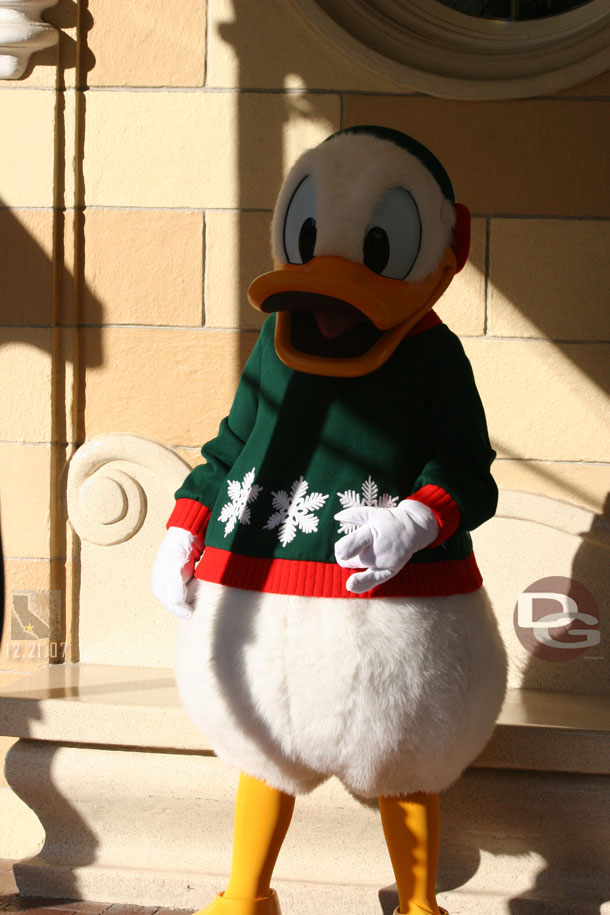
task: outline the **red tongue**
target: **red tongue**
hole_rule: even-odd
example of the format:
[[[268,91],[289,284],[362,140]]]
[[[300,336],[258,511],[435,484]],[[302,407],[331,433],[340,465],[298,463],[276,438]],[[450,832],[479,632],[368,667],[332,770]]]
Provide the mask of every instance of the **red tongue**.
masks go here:
[[[358,316],[353,313],[320,311],[314,310],[313,314],[320,332],[325,338],[333,338],[339,335],[357,322]]]

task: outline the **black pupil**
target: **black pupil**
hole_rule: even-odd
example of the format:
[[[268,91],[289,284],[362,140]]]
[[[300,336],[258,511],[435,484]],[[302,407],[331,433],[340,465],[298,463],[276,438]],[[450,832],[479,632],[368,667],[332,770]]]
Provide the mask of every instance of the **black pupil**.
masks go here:
[[[364,263],[369,269],[378,274],[382,273],[388,262],[390,254],[390,246],[387,234],[384,229],[378,226],[373,226],[368,231],[364,240],[363,251]]]
[[[316,222],[313,217],[309,217],[303,223],[300,230],[298,243],[300,256],[303,263],[307,262],[313,258],[314,251],[317,234]]]

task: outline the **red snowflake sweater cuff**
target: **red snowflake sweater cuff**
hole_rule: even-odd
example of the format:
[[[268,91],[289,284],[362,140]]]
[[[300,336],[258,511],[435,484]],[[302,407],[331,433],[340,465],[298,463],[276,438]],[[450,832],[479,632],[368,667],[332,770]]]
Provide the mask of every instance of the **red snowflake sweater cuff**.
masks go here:
[[[211,510],[197,501],[186,498],[180,498],[176,500],[174,508],[166,525],[167,528],[172,527],[179,527],[187,530],[196,535],[204,536],[211,513]]]
[[[419,502],[432,510],[439,524],[440,529],[438,537],[428,548],[436,547],[451,537],[458,529],[461,517],[461,513],[458,505],[446,491],[439,487],[427,484],[407,498]]]

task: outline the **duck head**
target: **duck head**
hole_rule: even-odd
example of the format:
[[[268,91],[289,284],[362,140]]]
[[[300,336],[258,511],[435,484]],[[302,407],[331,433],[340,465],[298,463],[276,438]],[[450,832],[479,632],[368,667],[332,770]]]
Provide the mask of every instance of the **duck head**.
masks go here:
[[[318,146],[305,152],[290,169],[279,195],[272,220],[272,245],[274,270],[255,279],[247,292],[252,306],[265,313],[277,313],[275,345],[279,358],[291,368],[311,374],[352,378],[374,371],[386,362],[406,334],[426,315],[467,260],[470,232],[470,213],[464,205],[456,204],[451,183],[442,165],[426,147],[404,134],[387,128],[360,126],[339,131]]]

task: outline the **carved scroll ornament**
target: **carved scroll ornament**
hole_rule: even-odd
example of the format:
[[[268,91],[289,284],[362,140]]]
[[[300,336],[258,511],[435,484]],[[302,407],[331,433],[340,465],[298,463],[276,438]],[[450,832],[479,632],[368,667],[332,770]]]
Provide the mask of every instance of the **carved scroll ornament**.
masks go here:
[[[140,475],[141,479],[150,479],[151,470],[159,486],[171,494],[180,484],[191,467],[171,449],[157,442],[141,437],[128,434],[99,435],[81,446],[71,459],[68,471],[67,488],[68,517],[71,525],[81,539],[95,544],[108,546],[124,542],[136,534],[144,522],[147,512],[147,496],[141,483],[136,477],[140,467],[149,472]]]

